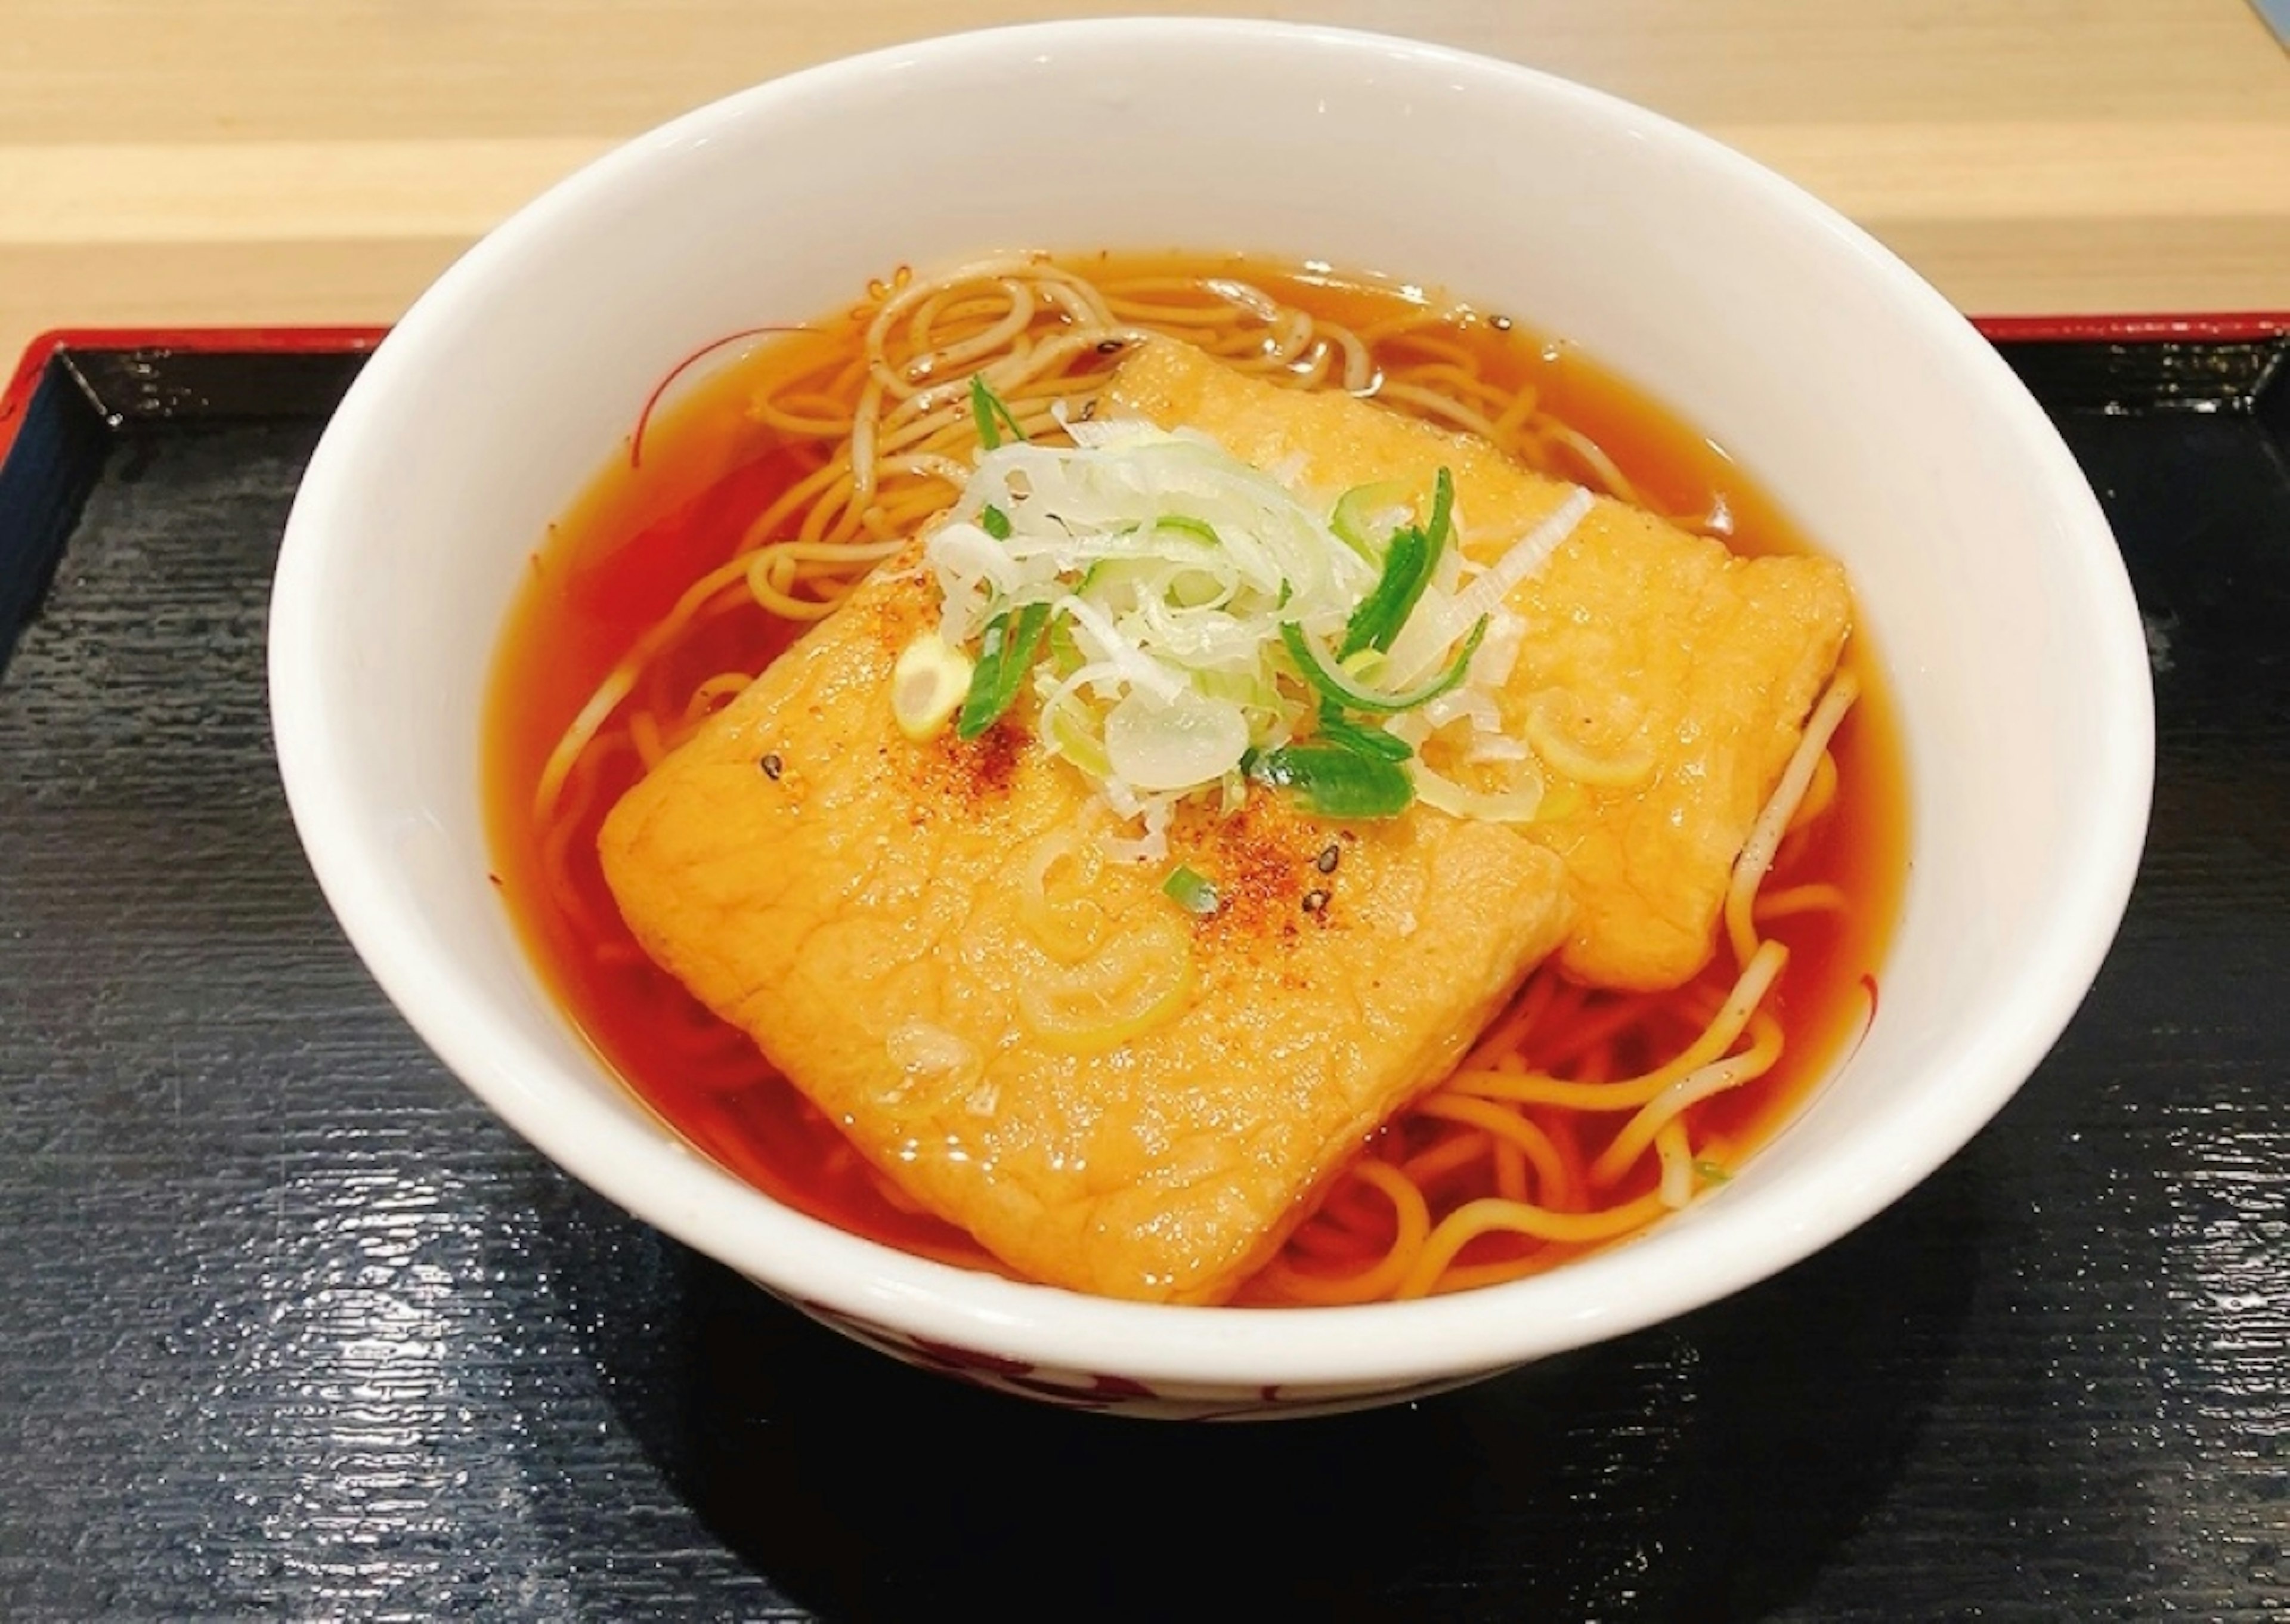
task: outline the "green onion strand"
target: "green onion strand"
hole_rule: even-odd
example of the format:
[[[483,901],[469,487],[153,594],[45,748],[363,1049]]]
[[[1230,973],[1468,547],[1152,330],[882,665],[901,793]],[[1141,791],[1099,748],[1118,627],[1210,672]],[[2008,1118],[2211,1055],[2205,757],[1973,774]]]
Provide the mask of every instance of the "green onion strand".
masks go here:
[[[1153,532],[1180,534],[1199,540],[1214,548],[1221,548],[1223,544],[1213,527],[1205,521],[1181,514],[1164,514],[1156,518],[1151,526]]]
[[[1471,660],[1489,628],[1490,617],[1482,617],[1473,627],[1457,654],[1444,670],[1418,687],[1395,694],[1361,686],[1335,661],[1326,658],[1296,621],[1283,623],[1279,634],[1303,678],[1326,700],[1343,708],[1381,714],[1396,714],[1413,709],[1450,691],[1464,680]]]
[[[1372,483],[1353,487],[1340,497],[1330,516],[1330,529],[1339,539],[1365,558],[1375,559],[1379,545],[1389,538],[1371,533],[1370,521],[1374,516],[1401,507],[1409,500],[1405,483],[1395,480]]]
[[[1450,532],[1453,484],[1448,469],[1443,466],[1436,476],[1431,519],[1425,528],[1404,527],[1392,533],[1377,585],[1352,612],[1338,656],[1346,660],[1365,649],[1388,652],[1433,578]]]
[[[989,623],[983,635],[981,652],[957,721],[957,735],[965,740],[975,738],[997,723],[1013,704],[1035,657],[1050,617],[1049,605],[1037,602],[1015,612],[1014,626],[1012,612],[1006,611]]]
[[[1248,769],[1256,780],[1288,792],[1299,808],[1309,814],[1338,819],[1371,820],[1398,816],[1412,803],[1414,794],[1412,780],[1399,764],[1376,754],[1359,751],[1336,741],[1315,740],[1288,745],[1258,755]]]
[[[1162,885],[1163,892],[1185,911],[1197,916],[1205,916],[1218,911],[1220,898],[1213,884],[1188,866],[1181,864],[1171,871]]]
[[[970,403],[980,441],[986,451],[997,450],[1005,437],[1001,426],[1006,426],[1009,437],[1023,442],[1029,438],[1011,411],[986,381],[981,373],[973,373],[970,381]]]
[[[1359,725],[1324,702],[1317,720],[1316,736],[1349,749],[1401,764],[1413,757],[1413,749],[1404,740],[1379,727]]]

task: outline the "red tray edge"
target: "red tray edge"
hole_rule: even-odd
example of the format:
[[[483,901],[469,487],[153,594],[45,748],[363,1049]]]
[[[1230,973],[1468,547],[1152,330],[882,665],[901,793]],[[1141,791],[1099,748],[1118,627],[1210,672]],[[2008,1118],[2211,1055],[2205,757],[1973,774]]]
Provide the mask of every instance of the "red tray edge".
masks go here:
[[[389,329],[366,326],[142,327],[60,328],[38,334],[28,347],[0,396],[0,458],[5,458],[21,416],[52,356],[63,348],[164,348],[268,353],[352,353],[372,349]],[[2290,334],[2290,311],[1973,317],[1973,325],[1990,340],[2001,342],[2148,342],[2169,340],[2219,342],[2255,341]]]
[[[0,396],[0,459],[5,459],[23,414],[48,364],[58,352],[71,348],[140,349],[154,348],[267,353],[342,354],[372,350],[388,332],[388,328],[364,326],[186,327],[126,327],[58,328],[37,334],[25,349]]]

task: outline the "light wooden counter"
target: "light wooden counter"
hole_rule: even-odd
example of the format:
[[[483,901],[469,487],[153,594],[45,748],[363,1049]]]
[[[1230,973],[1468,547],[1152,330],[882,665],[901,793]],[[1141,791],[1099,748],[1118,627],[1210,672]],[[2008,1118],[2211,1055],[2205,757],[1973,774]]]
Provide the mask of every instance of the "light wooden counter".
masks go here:
[[[622,137],[739,86],[839,54],[964,27],[1087,12],[1252,9],[1020,0],[0,0],[0,360],[54,325],[387,323],[471,238],[552,180]],[[1268,14],[1412,34],[1527,62],[1638,100],[1731,142],[1790,174],[1873,229],[1968,311],[1986,313],[2290,309],[2290,60],[2244,0],[1336,0],[1315,6],[1273,0]]]

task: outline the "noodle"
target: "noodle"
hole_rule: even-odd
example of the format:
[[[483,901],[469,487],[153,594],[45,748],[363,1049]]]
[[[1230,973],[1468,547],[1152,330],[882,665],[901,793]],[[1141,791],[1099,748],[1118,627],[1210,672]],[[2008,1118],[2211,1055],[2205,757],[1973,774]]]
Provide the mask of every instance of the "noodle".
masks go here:
[[[1654,1135],[1654,1145],[1659,1156],[1661,1170],[1660,1191],[1664,1206],[1675,1211],[1681,1210],[1690,1202],[1693,1190],[1691,1147],[1685,1125],[1681,1119],[1674,1117],[1663,1124]]]
[[[784,446],[786,479],[764,492],[727,555],[719,553],[604,674],[548,751],[524,805],[538,837],[542,888],[589,952],[590,978],[660,978],[593,900],[593,831],[613,796],[743,688],[759,659],[752,648],[708,644],[718,626],[815,621],[955,498],[978,441],[967,380],[981,374],[1029,436],[1056,431],[1063,414],[1086,418],[1109,370],[1149,335],[1176,336],[1249,372],[1301,388],[1340,388],[1487,439],[1517,460],[1650,507],[1607,448],[1553,412],[1538,381],[1490,368],[1472,318],[1424,307],[1351,325],[1236,277],[1109,272],[1094,279],[1036,256],[1005,256],[928,278],[901,274],[849,314],[847,344],[806,329],[795,364],[748,399],[747,420]],[[1244,1291],[1241,1301],[1320,1305],[1411,1298],[1516,1278],[1640,1230],[1724,1178],[1744,1124],[1706,1113],[1782,1061],[1784,1029],[1770,1007],[1791,949],[1766,932],[1781,922],[1834,920],[1850,907],[1847,891],[1825,876],[1760,890],[1826,823],[1840,793],[1832,741],[1857,690],[1841,671],[1818,705],[1734,870],[1718,962],[1690,988],[1661,996],[1593,993],[1546,967],[1532,975],[1448,1078],[1377,1136]],[[866,1164],[806,1106],[772,1106],[773,1075],[759,1056],[677,988],[655,1013],[656,1029],[715,1106],[702,1147],[749,1180],[789,1199],[788,1179],[746,1147],[772,1132],[821,1136],[815,1177],[850,1188],[909,1250],[973,1267],[997,1267]],[[1580,769],[1625,788],[1637,762],[1599,762],[1576,748]],[[1733,522],[1722,492],[1706,511]]]
[[[1738,959],[1748,962],[1758,940],[1750,914],[1756,895],[1775,856],[1777,847],[1826,752],[1829,741],[1857,695],[1857,684],[1850,671],[1839,671],[1812,713],[1798,747],[1769,802],[1757,821],[1738,860],[1724,912],[1728,940]]]
[[[1581,1244],[1612,1241],[1645,1226],[1666,1211],[1658,1191],[1592,1214],[1565,1214],[1525,1203],[1490,1198],[1471,1202],[1452,1212],[1437,1226],[1392,1294],[1402,1300],[1442,1290],[1449,1268],[1471,1242],[1487,1235],[1510,1234],[1542,1240]],[[1531,1271],[1523,1265],[1501,1277],[1515,1277]],[[1494,1280],[1484,1271],[1476,1284],[1492,1284]]]
[[[1347,1276],[1310,1274],[1278,1259],[1260,1276],[1261,1284],[1286,1301],[1325,1306],[1370,1301],[1393,1295],[1416,1267],[1431,1230],[1429,1204],[1419,1185],[1403,1172],[1371,1156],[1356,1164],[1351,1178],[1372,1186],[1390,1200],[1395,1214],[1394,1236],[1386,1250],[1367,1267]]]
[[[1787,958],[1787,949],[1779,942],[1761,942],[1724,1004],[1690,1046],[1673,1059],[1644,1076],[1619,1083],[1569,1081],[1548,1076],[1469,1070],[1460,1071],[1451,1084],[1457,1091],[1486,1098],[1591,1111],[1631,1110],[1649,1105],[1675,1084],[1723,1056],[1752,1019]]]
[[[1522,1162],[1532,1165],[1543,1204],[1559,1211],[1579,1211],[1581,1191],[1571,1184],[1566,1169],[1549,1136],[1531,1119],[1490,1100],[1440,1091],[1419,1103],[1414,1109],[1423,1116],[1478,1126],[1495,1140],[1517,1151]],[[1526,1200],[1525,1188],[1504,1190],[1510,1199]],[[1498,1178],[1499,1188],[1509,1181]]]
[[[1760,1036],[1749,1052],[1699,1068],[1671,1084],[1632,1116],[1590,1169],[1593,1187],[1603,1188],[1615,1184],[1650,1146],[1661,1130],[1691,1105],[1762,1075],[1779,1057],[1782,1044],[1779,1025],[1760,1012],[1755,1021]]]
[[[1782,918],[1809,912],[1842,912],[1850,903],[1843,888],[1831,883],[1814,883],[1759,893],[1753,910],[1753,917],[1761,926]]]

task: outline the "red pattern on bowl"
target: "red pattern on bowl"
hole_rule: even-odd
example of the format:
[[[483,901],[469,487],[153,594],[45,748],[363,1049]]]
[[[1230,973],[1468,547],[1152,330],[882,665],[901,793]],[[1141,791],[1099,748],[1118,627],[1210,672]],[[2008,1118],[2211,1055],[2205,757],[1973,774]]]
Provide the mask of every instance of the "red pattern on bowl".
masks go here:
[[[909,1335],[812,1300],[783,1299],[822,1325],[910,1365],[979,1388],[1080,1411],[1147,1418],[1209,1420],[1303,1418],[1420,1398],[1482,1380],[1488,1372],[1392,1386],[1372,1383],[1325,1385],[1154,1383],[1125,1374],[1046,1366],[939,1340]]]

